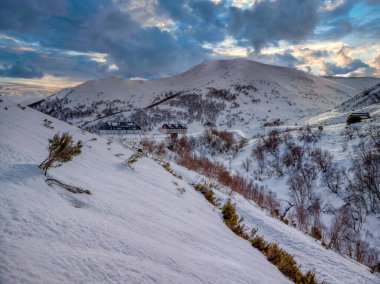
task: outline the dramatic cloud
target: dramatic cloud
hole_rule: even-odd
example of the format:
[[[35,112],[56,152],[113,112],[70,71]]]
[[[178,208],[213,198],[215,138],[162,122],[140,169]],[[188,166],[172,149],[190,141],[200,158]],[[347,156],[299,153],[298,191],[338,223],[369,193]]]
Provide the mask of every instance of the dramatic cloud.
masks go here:
[[[292,42],[304,39],[311,35],[318,22],[318,9],[320,1],[312,0],[307,1],[303,0],[288,0],[286,1],[281,0],[277,1],[265,1],[259,2],[249,9],[244,10],[237,8],[231,8],[231,19],[230,32],[236,36],[240,41],[242,45],[253,45],[257,53],[265,46],[269,44],[276,44],[279,40],[284,40]]]
[[[4,65],[0,71],[0,76],[6,77],[27,78],[42,78],[43,76],[43,71],[38,69],[34,66],[27,60],[23,60],[23,61],[20,60],[8,65]]]
[[[355,59],[350,63],[346,65],[340,66],[337,65],[332,63],[326,63],[325,68],[325,74],[328,75],[344,75],[351,72],[358,70],[360,68],[369,67],[369,65],[365,63],[358,59]]]
[[[380,39],[380,1],[372,0],[355,1],[351,0],[248,0],[241,1],[219,0],[63,0],[2,0],[0,15],[0,77],[19,78],[70,78],[80,80],[113,75],[132,77],[157,78],[176,74],[208,58],[248,57],[262,62],[295,68],[319,74],[379,74],[380,67],[375,59],[378,53],[368,50]]]
[[[27,33],[35,29],[37,29],[43,25],[45,21],[54,16],[63,16],[66,9],[66,1],[37,0],[39,1],[31,0],[19,0],[15,1],[5,0],[1,1],[0,18],[0,31],[6,31]]]

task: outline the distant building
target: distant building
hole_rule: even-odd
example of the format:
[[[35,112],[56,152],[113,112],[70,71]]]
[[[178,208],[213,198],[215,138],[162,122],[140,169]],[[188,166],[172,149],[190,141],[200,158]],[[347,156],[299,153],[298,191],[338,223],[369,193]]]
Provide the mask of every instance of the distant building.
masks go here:
[[[141,132],[141,127],[136,124],[133,122],[106,122],[99,127],[99,133],[102,135],[116,135],[135,134],[140,134]]]
[[[217,130],[217,126],[213,123],[209,121],[208,121],[203,125],[205,129],[205,130],[210,131]]]
[[[371,118],[369,113],[367,112],[355,112],[357,113],[352,113],[348,116],[351,117],[360,117],[362,119],[369,119]]]
[[[186,134],[188,129],[186,124],[178,123],[174,123],[172,124],[163,124],[160,130],[161,133],[170,134]]]

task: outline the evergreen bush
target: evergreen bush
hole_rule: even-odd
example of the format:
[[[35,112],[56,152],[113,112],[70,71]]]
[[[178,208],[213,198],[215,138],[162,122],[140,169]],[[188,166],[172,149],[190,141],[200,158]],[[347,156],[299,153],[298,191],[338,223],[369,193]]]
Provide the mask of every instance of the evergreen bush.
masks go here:
[[[56,163],[63,163],[71,160],[75,156],[81,153],[81,149],[83,145],[80,139],[74,146],[74,143],[71,135],[69,132],[65,132],[60,135],[59,133],[55,134],[53,138],[49,140],[49,152],[48,157],[38,166],[43,170],[45,175],[46,175],[49,168],[56,165]]]

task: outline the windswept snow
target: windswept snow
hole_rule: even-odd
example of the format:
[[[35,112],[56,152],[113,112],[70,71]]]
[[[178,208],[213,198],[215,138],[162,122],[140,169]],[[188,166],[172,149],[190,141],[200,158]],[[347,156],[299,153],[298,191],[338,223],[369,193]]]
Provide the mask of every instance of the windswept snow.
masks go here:
[[[224,202],[229,198],[231,198],[236,207],[238,214],[244,218],[244,223],[248,228],[248,232],[252,229],[258,229],[257,235],[263,236],[266,241],[276,243],[282,248],[292,255],[300,266],[302,271],[314,270],[316,272],[317,280],[323,283],[350,283],[354,284],[365,283],[380,283],[380,273],[372,274],[369,268],[347,257],[340,255],[334,251],[325,248],[313,238],[292,227],[285,224],[279,220],[275,219],[261,209],[253,202],[248,200],[236,193],[226,193],[223,189],[219,191],[215,191],[216,197]],[[180,174],[189,182],[198,182],[206,178],[198,174],[188,170],[175,164],[174,170]]]
[[[252,248],[248,242],[235,236],[222,222],[219,211],[209,205],[205,199],[182,180],[177,179],[152,160],[143,157],[131,169],[121,163],[133,153],[120,146],[27,108],[23,109],[3,100],[0,106],[0,283],[285,283],[289,282],[260,252]],[[41,171],[37,166],[47,155],[47,141],[58,131],[71,131],[75,140],[84,140],[83,152],[71,161],[49,171],[48,177],[89,190],[93,195],[76,195],[56,186],[48,187]],[[53,120],[52,129],[42,125],[45,118]],[[186,188],[182,194],[180,188]]]

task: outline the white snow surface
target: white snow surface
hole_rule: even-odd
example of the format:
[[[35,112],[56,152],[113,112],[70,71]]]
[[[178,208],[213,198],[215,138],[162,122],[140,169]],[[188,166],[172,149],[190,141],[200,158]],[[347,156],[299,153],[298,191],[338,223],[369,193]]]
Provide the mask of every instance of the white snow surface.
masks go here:
[[[121,163],[133,153],[114,143],[108,144],[107,140],[85,132],[29,108],[24,110],[4,100],[0,106],[0,283],[286,283],[290,282],[257,250],[253,249],[248,242],[234,235],[222,222],[219,210],[214,208],[185,182],[173,176],[152,160],[143,157],[129,169]],[[92,195],[74,194],[56,186],[47,186],[45,177],[37,165],[46,157],[48,139],[58,132],[70,131],[75,141],[81,139],[84,143],[82,153],[60,167],[49,170],[48,177],[90,190]],[[45,118],[52,120],[53,130],[42,125]],[[181,193],[178,188],[185,188],[187,192]]]
[[[244,223],[248,228],[248,232],[252,229],[258,229],[257,235],[263,236],[266,241],[276,243],[287,252],[291,254],[300,266],[302,271],[314,270],[316,274],[317,280],[321,283],[334,283],[338,284],[345,283],[349,284],[368,283],[380,283],[380,273],[372,274],[369,268],[345,256],[340,255],[334,251],[324,248],[318,241],[295,228],[285,224],[279,220],[272,217],[267,213],[261,209],[253,202],[246,199],[239,194],[235,193],[230,194],[229,189],[221,188],[221,190],[215,191],[216,198],[223,202],[230,198],[235,205],[238,215],[244,218]],[[173,169],[189,182],[198,182],[208,179],[196,173],[177,165],[173,165]]]

